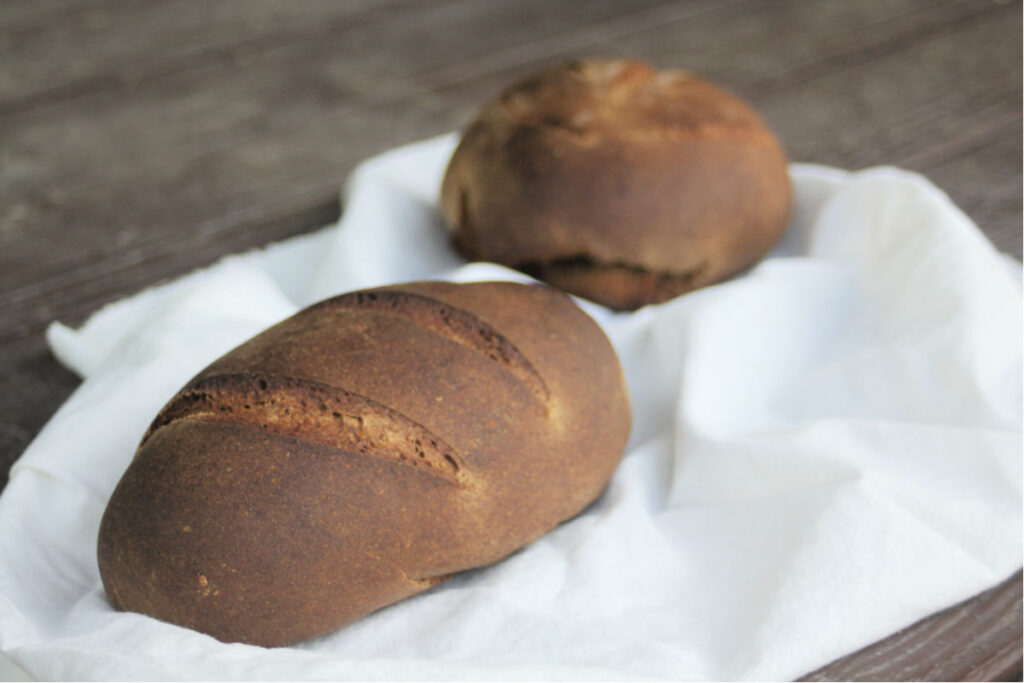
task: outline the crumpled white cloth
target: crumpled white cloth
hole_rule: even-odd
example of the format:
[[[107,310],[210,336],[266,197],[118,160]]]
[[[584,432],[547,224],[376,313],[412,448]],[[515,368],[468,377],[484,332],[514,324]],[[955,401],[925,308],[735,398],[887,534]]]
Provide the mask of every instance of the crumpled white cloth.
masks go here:
[[[1021,565],[1022,305],[1019,267],[1008,263],[944,194],[919,176],[888,168],[849,173],[808,165],[793,165],[797,209],[783,241],[764,261],[738,278],[635,313],[618,314],[584,302],[614,342],[627,374],[636,418],[627,453],[604,496],[583,514],[496,566],[471,572],[306,645],[276,650],[229,644],[139,615],[112,612],[101,589],[94,552],[98,523],[107,498],[156,410],[195,372],[230,348],[310,302],[346,290],[415,278],[526,279],[497,265],[465,264],[452,250],[435,207],[439,182],[456,138],[447,136],[390,152],[364,164],[349,178],[345,213],[338,226],[239,256],[106,307],[76,331],[55,323],[47,335],[56,356],[85,379],[14,466],[0,505],[0,652],[32,676],[53,679],[615,679],[785,679],[797,677],[1003,580]]]

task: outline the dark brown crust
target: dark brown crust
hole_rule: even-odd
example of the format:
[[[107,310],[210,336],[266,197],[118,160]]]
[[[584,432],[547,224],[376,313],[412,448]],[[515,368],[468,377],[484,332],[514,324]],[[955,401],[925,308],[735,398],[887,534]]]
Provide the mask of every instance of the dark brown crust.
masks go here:
[[[344,451],[388,458],[457,483],[461,469],[457,452],[441,438],[402,414],[356,393],[308,380],[257,374],[214,376],[194,382],[180,392],[160,413],[142,440],[140,447],[144,446],[154,432],[178,420],[223,422],[263,432],[298,438]]]
[[[370,290],[349,293],[329,299],[311,307],[315,310],[328,309],[332,311],[353,310],[372,310],[405,317],[421,326],[475,351],[498,363],[525,384],[542,400],[548,400],[548,390],[543,380],[532,365],[510,341],[479,318],[466,310],[451,306],[433,298],[403,291],[381,290],[377,291]]]
[[[564,291],[584,295],[588,292],[601,291],[603,304],[615,310],[633,310],[647,304],[664,302],[708,283],[708,262],[698,263],[688,272],[652,272],[630,264],[620,263],[609,264],[597,263],[585,256],[579,255],[546,262],[519,264],[519,270]]]
[[[490,261],[552,274],[549,283],[615,308],[631,308],[716,282],[739,272],[763,256],[781,238],[792,204],[785,154],[774,135],[747,104],[707,82],[681,71],[657,71],[637,61],[592,61],[554,68],[510,87],[498,99],[486,106],[466,131],[452,158],[442,186],[441,205],[458,250],[468,259]],[[576,260],[567,274],[558,264],[570,259]],[[580,256],[593,265],[593,273],[584,273]]]
[[[325,634],[384,606],[435,585],[455,573],[497,561],[580,511],[601,492],[620,458],[629,432],[629,407],[621,370],[604,333],[565,296],[551,288],[507,283],[456,284],[427,281],[371,290],[360,296],[348,295],[301,311],[215,361],[176,395],[156,418],[109,503],[101,524],[97,555],[104,586],[114,605],[208,633],[222,640],[283,646]]]

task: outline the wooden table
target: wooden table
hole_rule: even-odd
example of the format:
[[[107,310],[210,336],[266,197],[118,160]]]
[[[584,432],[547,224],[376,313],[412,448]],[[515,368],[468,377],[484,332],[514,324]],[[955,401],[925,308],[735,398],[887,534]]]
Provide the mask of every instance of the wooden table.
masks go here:
[[[720,81],[752,102],[777,130],[794,159],[854,168],[888,163],[924,172],[953,197],[1000,249],[1021,257],[1021,5],[1007,0],[827,0],[638,0],[552,1],[496,0],[297,2],[266,0],[116,2],[105,0],[35,0],[0,4],[0,472],[4,473],[78,382],[51,358],[41,332],[53,318],[75,325],[102,304],[230,253],[318,228],[339,215],[338,187],[357,161],[388,148],[457,128],[504,84],[539,67],[575,56],[636,56],[662,66],[682,66]],[[1021,573],[997,588],[810,675],[814,679],[1021,679]]]

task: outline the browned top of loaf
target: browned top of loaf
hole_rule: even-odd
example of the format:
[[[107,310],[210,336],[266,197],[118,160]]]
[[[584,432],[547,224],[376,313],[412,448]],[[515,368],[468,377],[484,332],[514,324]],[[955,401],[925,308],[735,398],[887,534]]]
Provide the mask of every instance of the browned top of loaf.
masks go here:
[[[481,117],[509,118],[517,124],[549,128],[574,138],[578,144],[596,144],[609,139],[667,141],[724,136],[763,142],[766,135],[761,120],[748,105],[708,82],[684,70],[656,70],[649,65],[636,61],[609,60],[577,62],[565,68],[560,67],[547,70],[506,90],[493,107],[486,108]]]
[[[278,646],[323,634],[462,570],[494,562],[578,512],[601,491],[622,455],[631,419],[620,366],[604,334],[568,297],[548,287],[505,283],[453,284],[427,281],[338,296],[304,310],[216,360],[178,393],[156,418],[112,498],[101,529],[99,559],[105,586],[115,604],[204,631],[222,639]]]
[[[792,203],[785,154],[773,133],[747,103],[709,82],[680,70],[658,70],[637,61],[614,60],[579,62],[546,70],[514,85],[485,107],[469,127],[453,156],[442,187],[442,209],[461,251],[470,259],[491,260],[532,272],[547,264],[568,262],[664,274],[684,279],[698,276],[702,285],[733,274],[762,256],[781,235]]]

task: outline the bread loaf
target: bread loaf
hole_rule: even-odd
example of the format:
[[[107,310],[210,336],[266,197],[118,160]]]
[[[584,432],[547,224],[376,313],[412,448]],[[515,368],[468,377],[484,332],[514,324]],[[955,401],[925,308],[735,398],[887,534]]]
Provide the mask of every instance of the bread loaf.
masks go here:
[[[659,71],[635,61],[585,61],[550,69],[512,86],[482,110],[464,134],[450,162],[442,186],[441,207],[458,249],[467,259],[492,261],[518,269],[565,290],[619,310],[662,301],[732,276],[760,259],[782,236],[791,208],[791,190],[785,154],[776,138],[749,105],[712,84],[683,71]]]
[[[114,606],[201,631],[220,639],[270,646],[291,644],[325,634],[386,605],[429,588],[460,571],[496,562],[579,512],[602,491],[622,455],[630,427],[629,401],[617,357],[599,327],[563,294],[548,287],[505,283],[458,284],[421,282],[345,294],[307,308],[221,357],[189,382],[157,415],[110,500],[99,528],[98,559],[104,587]]]

